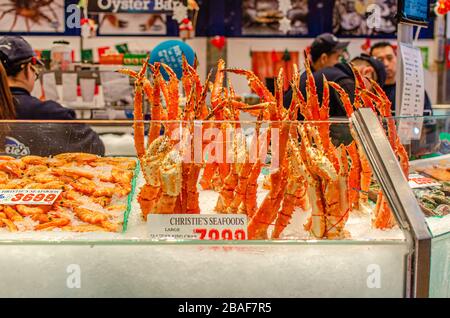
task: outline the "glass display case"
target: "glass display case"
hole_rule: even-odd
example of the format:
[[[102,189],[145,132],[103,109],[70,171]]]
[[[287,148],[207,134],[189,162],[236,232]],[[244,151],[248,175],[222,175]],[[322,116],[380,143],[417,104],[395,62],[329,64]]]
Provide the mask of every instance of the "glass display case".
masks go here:
[[[369,109],[360,109],[348,120],[313,122],[242,121],[238,122],[190,121],[135,122],[129,121],[49,122],[0,122],[0,137],[5,139],[5,152],[0,158],[0,197],[1,203],[0,222],[0,297],[281,297],[409,297],[448,296],[449,229],[434,233],[403,173],[402,168],[377,117]],[[155,214],[169,220],[171,216],[204,217],[236,215],[245,219],[245,237],[180,238],[169,234],[163,239],[154,239]],[[104,147],[85,141],[93,131],[99,134]],[[405,148],[412,157],[423,147],[411,144]],[[447,132],[440,125],[448,118],[435,118],[438,129]],[[57,198],[47,197],[54,190]],[[159,232],[171,232],[166,227]]]
[[[411,118],[410,117],[396,118],[396,123],[411,158],[409,183],[425,216],[426,223],[432,236],[431,244],[430,297],[450,297],[450,291],[450,257],[450,172],[450,117],[445,115],[440,116]]]

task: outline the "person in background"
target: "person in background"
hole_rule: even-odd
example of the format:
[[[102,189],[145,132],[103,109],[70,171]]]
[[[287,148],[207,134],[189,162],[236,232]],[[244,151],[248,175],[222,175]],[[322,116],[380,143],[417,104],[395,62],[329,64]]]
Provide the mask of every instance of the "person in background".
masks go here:
[[[26,40],[21,37],[11,36],[0,37],[0,59],[7,73],[9,86],[13,95],[17,102],[16,107],[17,119],[65,120],[70,120],[75,119],[75,112],[62,106],[54,101],[42,101],[30,95],[39,76],[40,71],[43,66],[42,62],[36,58],[36,54]]]
[[[318,98],[320,103],[322,102],[323,90],[323,76],[329,81],[334,82],[341,86],[348,95],[353,104],[355,96],[355,79],[353,71],[350,64],[346,63],[339,63],[331,67],[327,67],[313,73],[314,78],[316,85]],[[369,79],[376,81],[381,86],[384,84],[386,76],[385,70],[383,64],[377,60],[365,54],[361,54],[352,60],[351,63],[361,74],[368,90],[374,90]],[[341,124],[333,124],[330,128],[330,136],[333,142],[337,147],[340,143],[349,144],[353,140],[352,136],[348,128],[348,124],[345,123]],[[347,118],[346,111],[339,95],[332,87],[329,87],[330,91],[329,100],[329,113],[331,118]],[[306,84],[299,87],[306,101],[307,98],[306,91]],[[299,120],[304,120],[302,114],[299,114]]]
[[[379,60],[384,64],[386,71],[386,82],[383,88],[388,97],[392,104],[392,114],[395,115],[396,101],[396,84],[397,62],[397,58],[396,51],[392,45],[388,42],[378,42],[371,47],[370,51],[370,55],[375,58]],[[424,115],[432,115],[432,108],[430,100],[425,90]]]
[[[330,33],[323,33],[315,38],[315,39],[311,45],[309,55],[310,62],[312,73],[328,67],[332,67],[341,61],[344,57],[347,48],[350,42],[339,41],[337,37]],[[292,99],[292,90],[289,88],[284,97],[284,103],[285,107],[289,107]],[[301,87],[306,85],[306,74],[304,71],[300,78],[300,85]]]
[[[14,119],[21,120],[72,120],[76,119],[74,111],[66,108],[54,101],[41,101],[30,94],[34,87],[35,82],[39,77],[39,70],[43,63],[39,60],[28,42],[20,36],[5,36],[0,39],[0,61],[5,70],[7,79],[2,76],[2,86],[6,87],[8,85],[12,94],[14,107]],[[105,147],[97,134],[85,124],[69,124],[65,125],[55,123],[29,124],[19,123],[9,125],[10,131],[13,135],[6,139],[6,153],[13,155],[51,155],[66,152],[87,152],[101,155],[105,154]],[[7,92],[2,92],[3,98],[9,99]]]
[[[309,54],[311,59],[311,67],[313,72],[318,71],[324,68],[333,66],[340,62],[350,42],[344,42],[340,41],[337,37],[330,33],[324,33],[315,38],[310,48]]]
[[[323,75],[329,81],[335,82],[343,88],[349,96],[352,103],[354,102],[355,86],[355,80],[352,68],[349,63],[339,63],[331,67],[327,67],[313,73],[314,78],[316,85],[318,98],[320,103],[322,102],[323,88]],[[369,78],[375,81],[381,86],[383,86],[386,78],[386,73],[383,64],[379,61],[365,54],[362,54],[354,58],[350,63],[362,74],[366,87],[370,90],[372,90],[371,84]],[[340,98],[336,91],[330,86],[330,117],[346,117],[347,115],[343,106]],[[306,90],[306,82],[300,82],[300,89],[305,99],[307,99]],[[300,114],[299,120],[303,120],[303,116]],[[288,107],[290,105],[286,104],[284,105]]]

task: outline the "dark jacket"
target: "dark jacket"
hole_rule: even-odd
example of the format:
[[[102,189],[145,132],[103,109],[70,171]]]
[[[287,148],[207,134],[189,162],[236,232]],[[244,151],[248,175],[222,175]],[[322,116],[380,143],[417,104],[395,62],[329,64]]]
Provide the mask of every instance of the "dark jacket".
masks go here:
[[[55,102],[50,100],[48,101],[42,101],[30,95],[28,91],[22,88],[12,87],[11,91],[15,99],[16,105],[16,109],[17,119],[30,120],[73,120],[77,118],[74,111],[70,109],[66,108]]]
[[[354,98],[354,91],[355,87],[353,73],[349,65],[345,63],[340,63],[332,67],[328,67],[320,70],[313,73],[317,89],[318,98],[320,103],[322,102],[323,84],[323,75],[330,81],[336,82],[338,84],[348,93],[351,101],[353,102]],[[346,117],[345,109],[344,108],[337,93],[330,86],[330,117]],[[305,99],[307,99],[306,92],[306,71],[300,76],[300,89]],[[291,89],[285,94],[284,101],[285,107],[289,107],[292,99],[292,91]],[[299,120],[303,120],[303,117],[300,113]]]
[[[33,155],[48,156],[68,152],[85,152],[100,155],[104,155],[105,151],[104,145],[97,134],[89,127],[85,124],[63,123],[37,123],[20,122],[12,124],[8,124],[8,129],[1,135],[6,136],[5,145],[5,153],[14,156]],[[53,101],[47,101],[43,102],[29,94],[25,89],[13,87],[11,91],[14,97],[14,101],[16,105],[17,120],[72,120],[76,119],[74,111],[66,108]]]
[[[391,84],[387,85],[384,85],[383,88],[386,94],[391,102],[392,106],[391,110],[393,115],[394,113],[395,115],[396,99],[396,84]],[[425,116],[428,115],[432,115],[432,107],[431,102],[428,95],[426,91],[425,92],[424,111],[423,115]]]
[[[349,65],[345,63],[340,63],[332,67],[325,68],[313,73],[316,85],[318,98],[320,103],[322,102],[323,86],[323,74],[328,79],[326,80],[335,82],[341,86],[349,95],[351,102],[354,100],[354,92],[355,86],[353,73]],[[335,123],[330,126],[330,136],[333,143],[337,146],[343,143],[347,145],[353,140],[347,123]],[[330,89],[330,101],[329,105],[330,109],[330,117],[347,117],[345,110],[339,96],[331,86]],[[300,89],[305,99],[307,99],[306,90],[306,71],[300,76]],[[284,103],[285,107],[289,107],[292,99],[292,91],[290,90],[285,94]],[[304,120],[303,116],[299,114],[298,120]]]

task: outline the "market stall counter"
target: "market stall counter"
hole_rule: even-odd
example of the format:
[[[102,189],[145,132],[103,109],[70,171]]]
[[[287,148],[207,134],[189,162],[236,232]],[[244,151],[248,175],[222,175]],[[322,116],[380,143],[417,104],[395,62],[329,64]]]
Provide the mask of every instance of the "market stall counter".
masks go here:
[[[156,134],[156,140],[136,156],[119,156],[100,157],[84,153],[65,153],[40,156],[5,153],[0,159],[0,192],[1,296],[33,297],[316,297],[420,297],[448,295],[449,227],[445,216],[432,219],[440,229],[437,235],[408,184],[380,122],[369,109],[360,109],[349,120],[320,122],[274,121],[88,121],[95,128],[117,126],[119,131],[132,130],[137,151],[147,135]],[[3,136],[20,136],[20,130],[47,131],[56,125],[68,126],[70,122],[28,122],[14,127],[7,121],[1,123]],[[339,155],[336,162],[327,162],[323,146],[323,127],[329,127],[333,146]],[[379,191],[370,199],[376,182],[370,180],[377,180]]]

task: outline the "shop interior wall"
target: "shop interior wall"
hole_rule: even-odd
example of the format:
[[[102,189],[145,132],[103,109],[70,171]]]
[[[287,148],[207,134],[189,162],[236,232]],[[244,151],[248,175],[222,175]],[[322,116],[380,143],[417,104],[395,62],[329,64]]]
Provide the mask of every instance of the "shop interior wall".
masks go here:
[[[275,50],[284,51],[285,49],[302,53],[305,48],[310,45],[312,38],[227,38],[227,62],[229,67],[247,69],[251,69],[251,51],[270,51]],[[171,37],[115,37],[103,36],[85,40],[84,47],[94,49],[94,60],[98,60],[96,48],[104,46],[114,47],[115,44],[128,43],[130,50],[144,50],[149,51],[162,41],[172,39]],[[435,53],[434,40],[430,39],[420,39],[417,44],[419,46],[425,46],[429,47],[429,70],[425,70],[425,86],[432,102],[435,103],[437,99],[438,76],[433,66],[434,55]],[[75,51],[75,59],[79,61],[80,55],[80,41],[79,37],[67,36],[26,36],[26,38],[32,45],[35,49],[49,49],[52,45],[53,41],[63,39],[67,40]],[[195,51],[200,62],[199,71],[201,78],[205,78],[208,70],[206,68],[207,62],[206,49],[208,38],[204,37],[199,37],[186,41]],[[245,78],[235,75],[229,75],[238,94],[244,94],[250,92]],[[352,57],[361,53],[361,46],[366,39],[352,38],[349,48],[349,52]],[[382,40],[373,40],[374,43]]]
[[[283,51],[287,49],[290,51],[297,51],[302,53],[305,48],[311,44],[312,39],[303,38],[289,39],[261,38],[236,38],[232,39],[228,39],[228,66],[234,68],[251,69],[251,62],[250,51],[269,51],[274,50]],[[432,103],[436,103],[437,97],[437,91],[438,81],[437,71],[433,69],[433,57],[435,53],[434,40],[430,39],[422,39],[418,41],[417,46],[425,46],[429,47],[429,70],[424,70],[425,78],[425,86]],[[348,49],[351,57],[354,57],[362,52],[361,47],[365,41],[365,39],[356,38],[346,39],[351,41]],[[244,93],[248,92],[246,78],[231,74],[229,75],[238,93]],[[372,40],[373,44],[379,41],[385,41],[385,39]],[[395,39],[388,39],[394,43]],[[304,61],[302,57],[301,63]]]
[[[180,39],[176,37],[134,37],[130,36],[126,37],[98,36],[99,37],[84,39],[84,49],[93,49],[94,61],[98,63],[98,57],[97,48],[108,46],[112,48],[117,44],[126,43],[131,51],[151,51],[155,46],[164,41],[172,39]],[[39,50],[51,48],[54,41],[63,39],[69,42],[75,53],[75,60],[80,61],[80,38],[73,36],[24,36],[34,48]],[[198,37],[187,41],[196,53],[200,62],[199,71],[201,78],[206,78],[206,47],[207,39]]]

